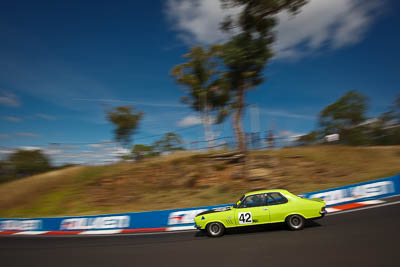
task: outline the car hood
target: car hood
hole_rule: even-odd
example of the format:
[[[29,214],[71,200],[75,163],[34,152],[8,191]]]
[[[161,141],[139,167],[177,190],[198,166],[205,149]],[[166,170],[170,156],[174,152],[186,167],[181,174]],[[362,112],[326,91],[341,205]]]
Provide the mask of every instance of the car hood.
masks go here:
[[[229,210],[231,210],[232,207],[230,206],[228,207],[216,208],[214,209],[205,211],[198,214],[195,216],[199,216],[212,213],[221,212]]]

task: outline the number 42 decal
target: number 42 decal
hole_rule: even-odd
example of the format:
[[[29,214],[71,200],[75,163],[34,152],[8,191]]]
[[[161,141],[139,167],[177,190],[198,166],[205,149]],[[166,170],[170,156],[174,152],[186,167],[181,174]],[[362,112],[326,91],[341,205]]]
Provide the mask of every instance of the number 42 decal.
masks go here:
[[[252,216],[251,212],[239,212],[238,215],[239,224],[248,224],[253,222],[252,220]]]

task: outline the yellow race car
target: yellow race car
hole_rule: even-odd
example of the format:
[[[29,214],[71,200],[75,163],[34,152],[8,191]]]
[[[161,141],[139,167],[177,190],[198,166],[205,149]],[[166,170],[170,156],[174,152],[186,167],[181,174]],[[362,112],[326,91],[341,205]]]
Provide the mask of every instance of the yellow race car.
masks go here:
[[[210,237],[215,237],[222,236],[226,228],[240,227],[273,223],[285,222],[291,230],[299,230],[303,228],[306,220],[320,218],[326,214],[325,203],[323,199],[305,199],[291,193],[286,190],[278,189],[273,190],[266,190],[250,192],[244,195],[232,207],[228,207],[224,209],[206,211],[198,214],[195,218],[195,227],[200,230],[206,231]]]

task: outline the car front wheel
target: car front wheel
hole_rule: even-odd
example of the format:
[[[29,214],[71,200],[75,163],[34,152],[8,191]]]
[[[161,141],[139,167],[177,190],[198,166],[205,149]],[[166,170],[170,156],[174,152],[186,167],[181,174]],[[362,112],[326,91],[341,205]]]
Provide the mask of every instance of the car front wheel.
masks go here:
[[[302,216],[298,215],[290,215],[286,220],[286,222],[288,226],[291,230],[299,230],[303,229],[305,223],[305,219]]]
[[[207,232],[210,237],[218,237],[223,235],[225,229],[223,225],[221,223],[217,222],[211,222],[213,223],[209,223],[206,228]]]

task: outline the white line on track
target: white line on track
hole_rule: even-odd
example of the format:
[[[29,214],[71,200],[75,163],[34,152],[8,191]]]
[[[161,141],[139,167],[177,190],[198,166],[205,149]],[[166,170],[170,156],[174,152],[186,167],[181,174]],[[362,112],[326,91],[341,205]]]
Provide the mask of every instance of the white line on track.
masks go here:
[[[94,230],[84,231],[78,234],[81,235],[98,235],[113,234],[117,234],[122,232],[122,230],[120,229],[114,229],[110,230]]]
[[[398,204],[400,204],[400,201],[394,201],[396,202],[391,202],[377,205],[371,206],[362,207],[348,210],[338,211],[333,213],[329,213],[325,216],[337,215],[338,214],[354,212],[362,210],[371,209],[380,207],[393,205]]]
[[[358,202],[360,203],[369,205],[376,204],[388,203],[382,200],[369,200],[367,201]]]
[[[194,229],[195,230],[190,230],[172,231],[168,232],[168,231],[163,232],[133,233],[128,233],[108,234],[87,234],[67,235],[48,235],[44,237],[46,238],[92,238],[99,237],[124,236],[135,236],[152,235],[173,234],[177,234],[187,232],[194,232],[199,231]],[[0,238],[12,236],[16,236],[14,235],[0,235]],[[24,236],[22,233],[18,236]],[[40,235],[37,236],[40,237]]]
[[[328,213],[328,214],[334,212],[340,211],[340,209],[333,208],[327,207],[326,210]]]
[[[15,235],[39,235],[49,232],[47,231],[22,231],[24,232],[19,232],[12,234]]]
[[[104,237],[111,236],[136,236],[151,235],[155,235],[172,234],[176,234],[188,232],[194,232],[199,231],[194,229],[192,230],[188,230],[172,231],[158,232],[140,233],[130,233],[112,234],[93,235],[88,235],[84,237],[88,237],[90,236],[94,237],[101,237],[106,236]],[[70,236],[65,236],[68,237],[75,237],[79,235],[72,235]],[[60,236],[57,237],[65,237],[60,235]],[[82,235],[81,237],[83,237]]]
[[[193,225],[191,226],[185,226],[169,227],[168,226],[167,231],[175,231],[190,230],[196,230]]]

